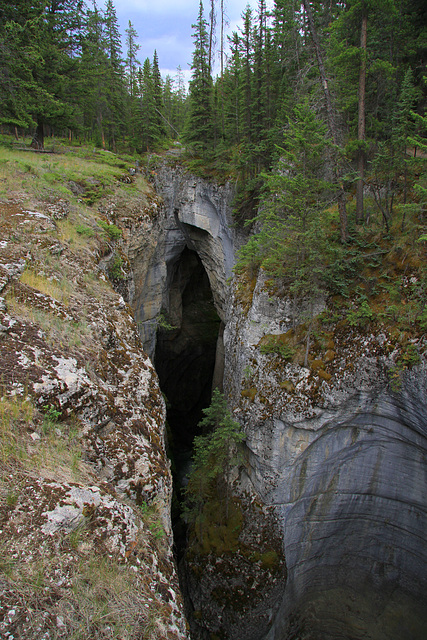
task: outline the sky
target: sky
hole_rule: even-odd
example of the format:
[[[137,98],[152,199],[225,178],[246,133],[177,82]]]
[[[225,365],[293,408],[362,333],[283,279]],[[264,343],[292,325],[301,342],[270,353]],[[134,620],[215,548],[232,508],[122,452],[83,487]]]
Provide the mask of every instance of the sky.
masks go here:
[[[118,0],[114,3],[121,32],[124,34],[130,20],[138,35],[138,43],[140,47],[138,58],[142,65],[146,58],[153,59],[154,50],[157,51],[161,73],[164,78],[169,74],[172,78],[176,76],[178,64],[181,68],[187,81],[190,79],[193,44],[192,36],[193,32],[191,25],[196,23],[199,10],[199,0]],[[230,34],[237,29],[237,25],[242,25],[241,17],[248,3],[255,10],[257,6],[258,0],[224,0],[225,11],[229,25],[227,30]],[[208,0],[203,1],[206,19],[208,16]],[[123,39],[123,54],[126,55],[126,48]],[[217,2],[218,8],[221,3]]]

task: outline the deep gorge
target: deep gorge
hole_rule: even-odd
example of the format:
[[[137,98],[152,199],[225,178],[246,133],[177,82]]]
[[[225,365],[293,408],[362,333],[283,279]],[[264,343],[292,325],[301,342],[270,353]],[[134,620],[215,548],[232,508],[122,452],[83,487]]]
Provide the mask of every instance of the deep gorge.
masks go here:
[[[0,277],[1,459],[2,602],[7,613],[0,620],[0,633],[18,638],[67,638],[83,628],[87,637],[116,638],[188,640],[191,631],[192,640],[402,640],[425,640],[426,618],[426,382],[425,338],[367,322],[354,325],[337,317],[331,301],[320,296],[309,306],[289,299],[285,291],[273,292],[262,270],[250,280],[233,274],[233,264],[244,237],[231,216],[232,188],[188,174],[174,159],[151,158],[150,187],[140,173],[128,192],[121,182],[95,206],[14,195],[1,207]],[[171,520],[179,521],[174,504],[172,474],[180,484],[187,471],[195,429],[214,386],[222,389],[232,415],[242,425],[246,439],[240,446],[241,457],[229,476],[233,492],[225,518],[224,502],[214,495],[200,528],[172,533]],[[420,354],[412,366],[398,369],[402,354],[414,356]],[[308,357],[306,319],[310,313],[313,320]],[[6,162],[10,183],[17,181],[13,166]],[[402,286],[413,286],[402,268]],[[173,448],[173,465],[165,453]]]
[[[216,312],[207,274],[196,252],[185,248],[171,268],[173,273],[170,282],[168,310],[157,330],[154,364],[159,378],[160,387],[166,399],[167,441],[168,454],[171,460],[174,485],[174,497],[172,511],[175,552],[178,564],[185,551],[186,528],[181,517],[182,490],[191,461],[194,436],[199,433],[198,424],[203,416],[203,411],[210,403],[216,366],[217,345],[221,322]]]
[[[170,284],[168,309],[166,316],[168,322],[158,328],[154,361],[161,387],[167,398],[168,404],[168,422],[175,439],[181,441],[184,445],[191,446],[195,428],[202,415],[202,409],[208,405],[210,400],[215,364],[217,343],[220,325],[220,320],[216,312],[207,274],[196,252],[184,249],[173,269],[174,273]]]
[[[425,587],[419,557],[425,514],[424,500],[421,495],[426,423],[422,386],[426,370],[415,371],[398,393],[389,390],[386,376],[367,350],[363,356],[336,341],[334,347],[345,359],[358,358],[358,369],[338,382],[335,390],[325,382],[314,405],[309,399],[314,376],[307,370],[299,380],[288,367],[289,382],[280,390],[282,371],[272,371],[268,358],[256,349],[263,334],[284,332],[291,325],[286,301],[272,302],[260,278],[249,311],[245,317],[228,282],[239,241],[238,232],[230,227],[230,191],[184,174],[181,169],[164,166],[156,172],[155,187],[164,200],[165,222],[158,232],[155,256],[147,272],[163,274],[156,284],[156,312],[167,320],[166,328],[160,325],[154,340],[149,318],[141,319],[141,308],[153,310],[153,297],[135,309],[142,322],[144,342],[154,357],[162,388],[169,401],[169,417],[174,435],[184,449],[190,445],[202,406],[208,405],[213,375],[224,390],[246,431],[245,466],[240,469],[239,493],[252,496],[274,512],[274,522],[261,513],[257,527],[272,526],[282,531],[282,553],[289,575],[270,601],[269,615],[259,625],[246,623],[252,614],[255,622],[258,614],[249,603],[241,608],[235,600],[222,605],[223,621],[211,627],[192,625],[194,638],[204,638],[209,633],[225,633],[224,637],[237,638],[235,619],[242,619],[238,640],[318,638],[399,638],[403,628],[409,637],[422,638],[425,626],[421,595]],[[197,597],[197,616],[208,619],[216,605],[205,592],[206,602]],[[370,349],[378,351],[377,337],[372,336]]]

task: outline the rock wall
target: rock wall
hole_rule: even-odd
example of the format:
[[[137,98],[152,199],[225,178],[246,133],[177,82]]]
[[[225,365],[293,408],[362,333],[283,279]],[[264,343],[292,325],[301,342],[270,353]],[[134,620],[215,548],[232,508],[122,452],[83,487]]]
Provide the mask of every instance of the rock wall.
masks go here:
[[[157,164],[150,175],[163,202],[159,214],[140,235],[131,236],[128,253],[136,276],[132,304],[148,351],[154,350],[156,316],[163,310],[170,311],[169,286],[175,274],[174,267],[185,246],[197,252],[207,272],[217,309],[225,326],[220,352],[224,348],[224,386],[232,409],[246,431],[246,461],[240,477],[240,493],[258,497],[266,508],[273,508],[282,533],[283,553],[288,573],[278,613],[260,627],[259,638],[271,640],[298,638],[354,638],[391,639],[424,637],[427,622],[423,608],[426,584],[426,554],[424,540],[426,526],[425,471],[426,437],[426,361],[401,375],[397,385],[390,385],[390,372],[397,361],[398,347],[390,335],[324,323],[307,346],[303,324],[327,307],[322,299],[309,309],[271,295],[262,273],[255,283],[238,280],[228,283],[240,237],[230,226],[230,189],[209,184],[171,165]],[[265,348],[276,339],[283,348],[280,353]],[[256,627],[248,621],[248,637],[257,638]],[[285,357],[291,335],[293,358]],[[425,351],[425,342],[415,345],[421,354]],[[250,608],[243,615],[250,620]]]
[[[250,306],[237,294],[224,337],[226,357],[226,387],[247,434],[247,461],[243,485],[256,491],[267,505],[274,505],[281,523],[288,576],[281,607],[268,635],[269,640],[287,638],[385,638],[424,638],[427,621],[422,602],[426,592],[426,491],[425,474],[427,418],[426,399],[426,361],[402,375],[397,388],[391,389],[388,372],[395,362],[396,348],[389,336],[326,326],[316,345],[313,338],[308,367],[303,366],[304,339],[292,361],[261,349],[266,336],[290,336],[296,320],[289,301],[270,298],[262,275],[256,285]],[[307,309],[298,309],[300,317],[307,319]],[[325,305],[320,301],[314,315]]]
[[[172,552],[170,509],[172,496],[170,465],[165,453],[165,407],[152,363],[143,351],[131,310],[104,275],[103,266],[119,248],[111,246],[95,222],[100,215],[64,201],[35,200],[24,194],[14,194],[0,205],[0,296],[0,541],[2,552],[0,584],[0,634],[2,638],[69,638],[84,633],[85,637],[134,639],[144,637],[184,640],[188,635]],[[152,208],[142,196],[136,204],[137,214],[115,204],[130,228]],[[81,238],[74,229],[84,227],[87,235]]]
[[[133,270],[134,283],[130,300],[139,328],[144,347],[150,356],[154,356],[157,320],[161,311],[169,313],[171,306],[170,293],[176,265],[185,248],[195,251],[200,258],[208,276],[218,314],[225,322],[228,305],[228,292],[227,279],[231,276],[234,263],[234,248],[236,244],[236,235],[232,228],[230,210],[232,191],[229,186],[220,186],[192,176],[179,166],[174,166],[159,160],[147,173],[162,201],[158,215],[151,219],[147,218],[129,240],[128,256]]]

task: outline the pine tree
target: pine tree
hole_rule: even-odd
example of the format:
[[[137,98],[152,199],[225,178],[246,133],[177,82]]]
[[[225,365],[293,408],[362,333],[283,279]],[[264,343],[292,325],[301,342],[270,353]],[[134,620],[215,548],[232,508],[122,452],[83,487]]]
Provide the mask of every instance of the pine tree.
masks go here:
[[[178,139],[182,131],[185,117],[185,102],[186,98],[185,87],[182,71],[178,66],[177,75],[173,79],[168,75],[163,83],[162,94],[162,101],[164,113],[168,127],[168,134],[170,138]]]
[[[338,148],[341,142],[342,137],[338,125],[338,119],[336,107],[331,95],[329,84],[324,62],[324,54],[321,45],[310,4],[307,0],[303,0],[303,5],[308,19],[308,23],[315,49],[320,79],[325,101],[328,126],[331,137],[334,144],[333,161],[334,165],[335,177],[338,186],[337,195],[338,205],[340,216],[340,230],[341,242],[345,243],[348,239],[347,226],[346,196],[342,183],[343,168],[341,160],[342,156]]]
[[[242,113],[240,96],[241,94],[241,84],[242,66],[240,52],[240,45],[238,33],[234,32],[230,39],[230,59],[224,74],[223,84],[224,86],[223,92],[225,97],[224,104],[224,131],[225,139],[229,146],[237,145],[240,143],[242,135]]]

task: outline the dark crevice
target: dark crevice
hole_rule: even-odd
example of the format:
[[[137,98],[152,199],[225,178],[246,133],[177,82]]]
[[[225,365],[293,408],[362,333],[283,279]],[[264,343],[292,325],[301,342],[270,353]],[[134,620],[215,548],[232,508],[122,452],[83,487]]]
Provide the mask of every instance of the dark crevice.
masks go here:
[[[155,365],[159,378],[161,389],[167,400],[168,444],[172,465],[175,487],[175,511],[173,517],[176,549],[179,555],[185,536],[179,516],[179,504],[180,492],[190,465],[194,437],[198,432],[198,424],[203,416],[203,409],[210,405],[214,372],[217,385],[218,373],[222,370],[220,362],[216,367],[217,345],[221,322],[215,307],[208,277],[201,261],[196,252],[185,248],[178,260],[169,266],[169,280],[168,303],[162,314],[162,320],[158,329],[155,356]]]

